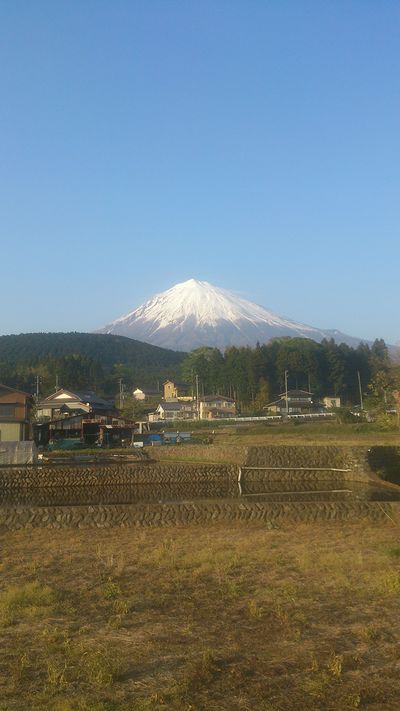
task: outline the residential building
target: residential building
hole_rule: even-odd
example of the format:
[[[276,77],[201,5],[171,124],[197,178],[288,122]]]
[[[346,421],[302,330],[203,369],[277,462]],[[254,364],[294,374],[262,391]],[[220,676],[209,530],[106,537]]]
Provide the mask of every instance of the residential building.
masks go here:
[[[227,419],[236,416],[236,408],[235,401],[231,398],[221,395],[209,395],[202,397],[199,401],[198,408],[196,400],[170,400],[162,401],[158,406],[155,412],[149,415],[149,421],[152,422],[163,420],[192,419]]]
[[[229,397],[221,395],[208,395],[201,398],[199,402],[199,411],[200,419],[228,419],[236,416],[236,408],[235,401]]]
[[[105,400],[96,395],[94,391],[72,391],[62,388],[38,403],[37,408],[37,420],[49,419],[53,419],[64,416],[69,416],[82,414],[107,415],[113,416],[117,414],[114,402]]]
[[[280,394],[279,398],[265,406],[265,410],[278,415],[307,414],[322,412],[324,411],[324,407],[318,402],[313,402],[313,393],[299,389],[294,389]]]
[[[31,412],[33,405],[33,395],[0,384],[0,441],[22,441],[31,439],[31,426],[30,422]]]
[[[181,420],[194,419],[196,416],[195,403],[189,402],[183,402],[177,400],[173,401],[164,401],[159,404],[155,412],[149,414],[149,421],[153,422],[165,420]]]

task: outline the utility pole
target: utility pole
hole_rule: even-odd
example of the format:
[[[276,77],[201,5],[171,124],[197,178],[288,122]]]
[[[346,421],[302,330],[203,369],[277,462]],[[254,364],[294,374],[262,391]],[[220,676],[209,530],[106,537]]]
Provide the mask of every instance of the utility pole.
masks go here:
[[[59,379],[57,374],[56,373],[55,387],[55,391],[57,392],[59,388]]]
[[[119,405],[121,410],[123,407],[123,392],[124,388],[123,383],[123,379],[121,378],[118,379],[119,385]]]
[[[360,403],[361,411],[363,411],[363,400],[361,382],[360,373],[361,372],[357,371],[358,379],[359,391],[360,399]]]
[[[288,393],[288,370],[285,370],[285,388],[286,406],[286,416],[288,416],[289,412]]]
[[[39,401],[40,383],[40,375],[37,374],[36,377],[36,401]]]
[[[197,373],[195,377],[196,385],[196,402],[197,418],[199,421],[200,417],[199,396],[199,377]]]

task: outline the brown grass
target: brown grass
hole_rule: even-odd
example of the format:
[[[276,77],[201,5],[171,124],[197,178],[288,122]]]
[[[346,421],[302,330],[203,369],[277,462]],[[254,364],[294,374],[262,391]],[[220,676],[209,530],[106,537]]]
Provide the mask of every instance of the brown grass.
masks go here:
[[[311,422],[298,424],[290,423],[283,425],[268,425],[261,423],[256,424],[252,423],[211,428],[206,432],[213,444],[192,444],[170,445],[158,447],[147,447],[146,451],[150,457],[159,461],[201,463],[205,462],[231,464],[244,463],[247,447],[252,446],[284,445],[311,446],[349,446],[369,448],[376,446],[400,446],[400,431],[379,431],[374,424],[363,423],[359,425],[347,424],[339,424],[335,422]]]
[[[214,444],[233,444],[246,446],[255,445],[327,445],[367,446],[398,446],[400,439],[400,430],[386,431],[380,431],[372,424],[351,425],[347,424],[338,424],[334,422],[316,423],[310,422],[272,426],[267,426],[262,424],[236,427],[227,429],[220,433],[216,431],[214,438]]]
[[[400,530],[389,522],[385,524],[314,524],[270,530],[259,524],[239,524],[144,530],[22,531],[2,535],[0,610],[1,659],[0,664],[0,708],[4,710],[105,711],[198,710],[285,711],[367,709],[371,711],[398,711],[400,705],[399,641],[400,635]]]

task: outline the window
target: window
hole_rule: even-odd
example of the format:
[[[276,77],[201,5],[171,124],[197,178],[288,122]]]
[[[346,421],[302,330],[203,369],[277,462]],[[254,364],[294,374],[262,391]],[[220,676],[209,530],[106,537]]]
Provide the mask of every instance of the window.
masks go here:
[[[4,404],[0,403],[0,417],[15,417],[15,405],[11,404]]]

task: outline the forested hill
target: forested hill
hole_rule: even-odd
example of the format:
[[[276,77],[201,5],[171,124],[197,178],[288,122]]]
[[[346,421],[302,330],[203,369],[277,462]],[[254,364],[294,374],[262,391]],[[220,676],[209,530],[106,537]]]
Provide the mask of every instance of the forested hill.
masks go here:
[[[0,362],[7,361],[18,363],[32,362],[37,359],[41,360],[47,356],[60,357],[76,354],[80,354],[95,359],[105,368],[110,368],[116,363],[127,364],[140,367],[148,366],[157,367],[175,366],[181,363],[186,354],[154,346],[125,337],[112,335],[71,332],[69,333],[32,333],[0,336]]]
[[[54,390],[55,380],[64,387],[74,388],[92,386],[104,392],[114,392],[117,378],[122,377],[127,385],[156,385],[158,380],[168,377],[177,377],[180,371],[180,366],[186,354],[154,346],[125,337],[105,334],[73,333],[36,333],[0,336],[0,381],[14,387],[23,387],[29,391],[33,389],[36,375],[40,376],[44,392]]]
[[[73,389],[91,388],[106,396],[115,396],[119,390],[121,377],[127,393],[135,387],[156,388],[167,378],[191,381],[194,373],[198,375],[201,390],[207,393],[219,392],[232,396],[243,407],[251,407],[262,412],[262,407],[283,392],[286,370],[289,387],[311,389],[315,396],[339,395],[344,403],[358,403],[360,381],[365,395],[377,392],[381,401],[387,403],[392,390],[398,390],[400,373],[391,365],[385,341],[377,340],[371,345],[361,344],[355,349],[343,344],[338,345],[332,340],[319,343],[309,339],[297,338],[275,339],[266,344],[254,347],[229,348],[223,354],[217,348],[200,348],[188,354],[161,348],[121,336],[102,334],[70,333],[35,333],[0,337],[0,382],[33,393],[39,380],[41,396],[49,394],[58,386]]]

